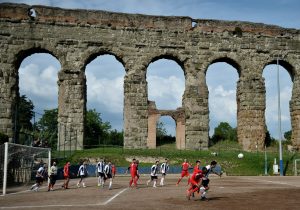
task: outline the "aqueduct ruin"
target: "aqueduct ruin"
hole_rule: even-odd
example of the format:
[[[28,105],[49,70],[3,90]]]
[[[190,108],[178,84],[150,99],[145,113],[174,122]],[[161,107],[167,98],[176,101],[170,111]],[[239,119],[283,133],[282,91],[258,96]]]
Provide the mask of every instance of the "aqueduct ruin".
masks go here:
[[[59,133],[65,132],[69,135],[68,139],[75,139],[78,144],[70,146],[81,149],[84,137],[84,120],[86,109],[86,86],[85,67],[91,60],[100,55],[107,54],[114,55],[124,66],[126,73],[124,80],[124,148],[144,148],[151,147],[151,128],[148,124],[155,115],[163,115],[180,116],[176,122],[181,130],[180,135],[184,137],[182,144],[186,149],[208,149],[209,127],[208,90],[205,77],[208,66],[216,62],[225,62],[237,69],[239,76],[237,87],[237,125],[238,139],[244,150],[254,150],[257,142],[259,150],[263,148],[266,130],[265,121],[265,87],[262,71],[266,65],[275,63],[278,56],[280,57],[279,64],[285,68],[291,76],[293,83],[292,97],[290,103],[290,110],[292,126],[292,142],[295,147],[300,148],[300,31],[296,29],[285,29],[277,26],[246,22],[193,19],[189,17],[172,17],[125,14],[102,11],[74,10],[19,4],[12,4],[2,3],[0,7],[0,38],[1,42],[0,55],[0,132],[6,133],[12,140],[14,127],[14,108],[19,95],[18,78],[18,69],[23,59],[31,54],[45,52],[51,54],[59,60],[61,67],[58,77],[59,94],[59,109],[58,124],[60,129]],[[146,71],[149,64],[161,58],[166,58],[176,61],[184,71],[185,79],[185,89],[180,114],[173,112],[165,112],[153,109],[149,109],[147,91]],[[37,15],[32,16],[27,12],[32,8]],[[67,140],[59,137],[59,141]]]

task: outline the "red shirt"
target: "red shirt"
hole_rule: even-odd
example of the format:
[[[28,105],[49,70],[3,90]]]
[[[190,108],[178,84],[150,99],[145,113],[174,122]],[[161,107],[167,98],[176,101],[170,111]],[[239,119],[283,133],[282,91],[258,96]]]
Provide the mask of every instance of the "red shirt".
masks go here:
[[[130,166],[130,172],[133,176],[133,174],[137,174],[137,164],[135,163],[131,163]]]
[[[197,164],[194,168],[193,173],[202,173],[202,171]]]
[[[113,164],[112,166],[112,174],[115,174],[116,172],[116,168]]]
[[[64,177],[69,177],[69,172],[70,174],[69,168],[69,164],[66,164],[64,167],[63,173],[64,171]]]
[[[202,177],[203,179],[203,174],[201,173],[193,173],[193,174],[190,179],[190,183],[193,184],[198,184],[200,181]],[[197,176],[198,175],[200,176]]]
[[[183,163],[182,164],[182,170],[187,171],[189,168],[190,164],[186,162],[185,162]]]

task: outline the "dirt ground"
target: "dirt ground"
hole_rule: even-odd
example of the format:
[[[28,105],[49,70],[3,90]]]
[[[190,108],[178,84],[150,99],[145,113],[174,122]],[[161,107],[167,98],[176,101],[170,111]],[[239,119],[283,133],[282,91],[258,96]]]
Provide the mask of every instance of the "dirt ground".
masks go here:
[[[158,209],[173,210],[186,209],[198,209],[202,208],[207,210],[214,209],[253,209],[257,210],[262,209],[266,210],[287,209],[291,210],[296,209],[300,209],[300,177],[275,177],[271,176],[261,177],[254,176],[250,177],[235,177],[229,176],[220,178],[215,176],[210,177],[210,189],[208,192],[209,201],[201,201],[198,194],[189,200],[184,196],[187,188],[187,178],[183,179],[179,186],[175,185],[179,175],[168,175],[166,179],[166,186],[154,188],[145,184],[149,175],[144,175],[140,177],[138,188],[128,188],[129,176],[117,176],[114,180],[113,189],[109,191],[107,185],[103,188],[97,187],[97,181],[96,177],[90,177],[85,180],[87,184],[87,188],[76,188],[77,179],[72,179],[70,183],[71,189],[65,190],[61,188],[61,181],[58,181],[54,191],[47,192],[45,186],[38,192],[29,191],[28,188],[8,189],[8,194],[5,196],[0,196],[0,209],[77,209],[101,209],[105,210],[126,209],[134,210],[139,209],[148,210]]]

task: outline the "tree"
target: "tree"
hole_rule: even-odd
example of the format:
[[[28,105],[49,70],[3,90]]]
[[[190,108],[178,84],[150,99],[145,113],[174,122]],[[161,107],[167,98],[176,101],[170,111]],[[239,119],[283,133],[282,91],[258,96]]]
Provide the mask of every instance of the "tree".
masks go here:
[[[285,143],[288,144],[292,144],[291,140],[292,132],[291,130],[284,133],[284,138],[286,139]]]
[[[20,131],[20,129],[24,130],[28,130],[32,131],[33,125],[32,127],[31,119],[33,118],[34,114],[34,107],[33,102],[24,95],[22,95],[19,99],[18,107],[17,111],[18,117],[18,131]]]
[[[36,124],[38,135],[43,141],[47,141],[49,145],[52,149],[56,149],[57,147],[57,142],[58,128],[57,123],[58,125],[58,109],[56,108],[57,109],[44,110],[44,114],[43,115]]]
[[[236,128],[232,128],[229,124],[230,123],[225,122],[221,122],[214,130],[214,134],[211,139],[211,144],[215,144],[220,141],[228,140],[233,141],[237,141],[237,133]]]
[[[16,107],[16,117],[15,115],[16,121],[16,129],[15,138],[14,142],[22,144],[30,144],[32,140],[32,134],[33,126],[31,122],[32,119],[34,115],[34,106],[31,100],[29,99],[24,95],[22,95],[19,99],[19,100]]]
[[[167,135],[167,130],[166,132],[165,124],[163,122],[159,121],[157,122],[156,131],[156,135],[158,138],[162,138]]]

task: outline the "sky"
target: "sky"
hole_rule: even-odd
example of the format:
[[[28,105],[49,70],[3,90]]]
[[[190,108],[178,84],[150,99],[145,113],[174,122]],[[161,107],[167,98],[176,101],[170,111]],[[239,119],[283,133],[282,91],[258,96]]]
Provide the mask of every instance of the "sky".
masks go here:
[[[173,16],[188,16],[195,19],[239,20],[276,25],[287,28],[300,28],[300,0],[294,0],[164,0],[49,0],[0,0],[0,2],[6,2],[23,3],[31,5],[44,5],[72,9],[87,9],[139,14]],[[112,56],[104,55],[98,57],[86,66],[87,86],[87,109],[97,109],[104,121],[109,121],[114,129],[123,130],[123,84],[125,71],[122,65]],[[38,116],[46,109],[57,108],[57,73],[60,69],[60,64],[55,58],[48,54],[34,54],[24,59],[19,70],[20,80],[20,94],[24,94],[33,101]],[[236,86],[238,79],[237,70],[225,63],[215,63],[208,68],[206,79],[209,91],[210,127],[209,135],[212,135],[215,127],[221,122],[228,122],[232,127],[236,127],[237,122],[236,111]],[[182,69],[174,61],[162,59],[150,64],[147,70],[148,94],[148,99],[155,101],[158,109],[175,109],[181,106],[185,83]],[[263,70],[266,86],[266,121],[267,127],[273,137],[278,138],[278,115],[277,98],[278,100],[276,77],[277,65],[269,65]],[[292,83],[290,76],[284,68],[279,67],[280,77],[281,121],[283,133],[291,129],[289,109],[289,100],[291,99]],[[175,135],[175,122],[169,117],[161,117],[169,134]]]

